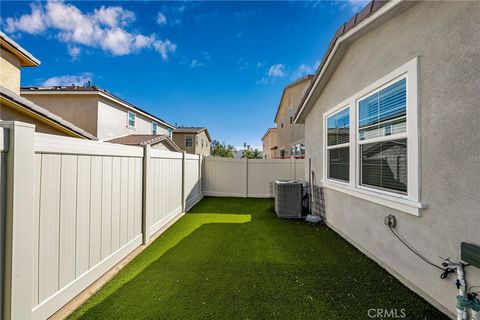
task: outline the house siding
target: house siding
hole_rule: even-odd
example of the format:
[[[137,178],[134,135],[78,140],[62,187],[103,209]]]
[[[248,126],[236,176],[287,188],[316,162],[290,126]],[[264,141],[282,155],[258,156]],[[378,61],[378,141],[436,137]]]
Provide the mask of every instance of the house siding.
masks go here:
[[[19,95],[20,87],[21,67],[21,63],[19,59],[14,55],[8,51],[0,47],[0,85]]]
[[[304,94],[311,81],[310,79],[306,79],[286,89],[285,95],[282,100],[278,114],[276,118],[278,146],[280,150],[284,148],[285,150],[285,156],[290,156],[290,146],[293,144],[304,143],[305,131],[304,124],[289,123],[289,116],[288,109],[292,106],[293,114],[294,116],[304,95]],[[281,125],[281,120],[282,116],[284,120],[284,125],[282,129]]]
[[[130,111],[136,114],[136,128],[129,128],[127,125],[127,121],[128,109],[110,100],[101,97],[98,102],[98,139],[102,141],[111,139],[117,137],[133,134],[152,134],[152,124],[153,120],[142,115],[138,112]],[[158,127],[157,134],[168,134],[168,128],[157,122]]]
[[[63,94],[53,94],[49,95],[45,94],[33,94],[29,92],[25,95],[22,91],[21,96],[48,110],[54,114],[68,121],[89,133],[97,137],[97,114],[98,96],[94,94],[83,95]]]
[[[200,154],[205,156],[209,156],[210,154],[210,141],[207,136],[205,132],[206,131],[203,131],[197,135],[198,138],[196,146],[196,154]],[[202,147],[202,139],[204,143]]]
[[[265,159],[273,159],[278,156],[276,150],[272,150],[272,148],[277,146],[277,130],[270,130],[263,140],[263,152]]]
[[[480,244],[479,230],[480,186],[480,109],[478,105],[480,98],[480,26],[477,21],[480,14],[480,4],[472,2],[422,2],[393,18],[383,25],[367,33],[352,43],[333,73],[322,93],[305,119],[306,158],[312,158],[312,168],[319,184],[322,176],[323,113],[412,59],[418,56],[418,96],[420,163],[420,187],[421,201],[429,205],[418,217],[336,191],[325,189],[326,217],[330,226],[378,262],[408,286],[452,317],[455,312],[455,298],[458,292],[455,286],[455,275],[448,280],[440,280],[438,271],[420,260],[395,238],[384,224],[383,218],[390,213],[397,217],[397,231],[405,240],[431,260],[440,263],[439,255],[458,260],[460,256],[460,245],[462,241]],[[469,266],[466,270],[469,285],[480,284],[480,269]]]

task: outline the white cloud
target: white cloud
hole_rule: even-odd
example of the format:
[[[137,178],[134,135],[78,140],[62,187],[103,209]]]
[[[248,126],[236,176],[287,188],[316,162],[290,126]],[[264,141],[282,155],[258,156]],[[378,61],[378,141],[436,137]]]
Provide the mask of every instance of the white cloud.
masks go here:
[[[78,59],[81,53],[81,49],[79,47],[75,46],[69,46],[68,48],[68,52],[69,54],[72,58],[74,60]]]
[[[167,23],[167,19],[165,15],[162,12],[158,12],[157,17],[157,21],[156,19],[157,24],[162,25],[168,24]]]
[[[340,1],[342,10],[344,8],[348,8],[353,11],[356,12],[360,10],[367,5],[370,1],[371,0],[342,0],[344,1]]]
[[[78,56],[80,49],[78,45],[99,48],[113,55],[125,55],[137,52],[143,49],[152,49],[159,52],[163,60],[167,60],[169,55],[175,52],[177,46],[169,40],[157,39],[156,34],[144,35],[136,32],[132,32],[127,29],[135,19],[135,14],[131,11],[118,6],[107,7],[103,6],[89,13],[83,12],[75,6],[61,1],[49,0],[45,5],[31,5],[31,13],[17,18],[6,18],[6,32],[24,32],[32,34],[46,34],[50,30],[59,40],[68,44],[68,49],[71,56]]]
[[[203,63],[202,63],[195,59],[193,59],[190,64],[189,67],[193,69],[194,68],[200,67],[203,66]]]
[[[168,60],[168,55],[175,52],[177,47],[176,44],[172,43],[168,38],[164,41],[160,40],[156,40],[153,44],[154,49],[161,55],[163,60]]]
[[[92,80],[92,73],[91,73],[85,72],[87,73],[82,73],[78,75],[67,75],[52,77],[44,81],[42,85],[45,86],[69,86],[73,84],[76,85],[82,86],[87,82]]]
[[[309,74],[314,74],[319,65],[320,61],[316,61],[314,65],[310,65],[302,64],[293,72],[291,76],[291,80],[296,80],[300,78]]]
[[[268,77],[282,77],[286,75],[285,68],[286,67],[282,64],[275,64],[270,67],[267,73]]]
[[[31,4],[31,11],[32,11],[30,15],[24,15],[17,19],[16,19],[10,17],[6,19],[6,25],[5,30],[10,33],[18,31],[25,32],[31,34],[40,34],[47,28],[43,20],[43,16],[44,14],[40,5]]]

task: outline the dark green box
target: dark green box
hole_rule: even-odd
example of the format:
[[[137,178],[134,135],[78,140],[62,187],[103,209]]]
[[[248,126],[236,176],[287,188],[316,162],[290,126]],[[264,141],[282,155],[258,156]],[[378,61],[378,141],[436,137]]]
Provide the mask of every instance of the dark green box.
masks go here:
[[[480,246],[464,242],[462,242],[461,245],[461,260],[472,265],[473,266],[480,268]]]

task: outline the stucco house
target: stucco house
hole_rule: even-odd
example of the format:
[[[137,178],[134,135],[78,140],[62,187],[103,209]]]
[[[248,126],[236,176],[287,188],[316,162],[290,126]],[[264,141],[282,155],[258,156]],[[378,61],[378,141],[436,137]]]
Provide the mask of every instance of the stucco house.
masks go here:
[[[205,127],[177,127],[173,132],[173,141],[178,145],[180,149],[185,151],[191,154],[198,154],[206,156],[210,156],[210,150],[211,138],[207,128]]]
[[[299,123],[294,123],[294,117],[299,107],[299,105],[314,75],[307,75],[289,84],[284,88],[277,110],[274,120],[276,124],[277,128],[278,157],[282,158],[295,156],[299,157],[303,157],[305,153],[304,134],[304,125]]]
[[[174,151],[178,150],[171,139],[174,126],[104,89],[89,83],[84,86],[78,86],[22,87],[20,93],[24,97],[47,109],[53,113],[66,119],[93,135],[99,140],[120,143],[127,140],[130,144],[136,140],[139,146],[148,141],[153,141],[164,146],[162,148]]]
[[[442,256],[459,261],[461,241],[480,245],[480,62],[480,4],[476,2],[447,2],[373,1],[338,29],[295,115],[295,123],[305,124],[306,159],[311,159],[314,182],[324,190],[326,223],[333,229],[417,293],[451,317],[455,316],[457,291],[454,274],[445,280],[440,279],[440,271],[425,262],[398,240],[383,220],[388,214],[396,217],[395,233],[434,264],[440,265]],[[480,284],[480,269],[466,266],[466,281],[471,286]]]
[[[20,96],[21,67],[35,67],[40,65],[40,61],[13,40],[0,31],[0,120],[7,121],[20,121],[34,124],[37,132],[67,136],[96,140],[94,136],[66,120],[56,115],[28,100]]]
[[[277,153],[278,148],[277,133],[278,128],[269,128],[264,135],[261,140],[262,140],[262,148],[263,154],[265,159],[274,159],[278,157],[278,151]]]

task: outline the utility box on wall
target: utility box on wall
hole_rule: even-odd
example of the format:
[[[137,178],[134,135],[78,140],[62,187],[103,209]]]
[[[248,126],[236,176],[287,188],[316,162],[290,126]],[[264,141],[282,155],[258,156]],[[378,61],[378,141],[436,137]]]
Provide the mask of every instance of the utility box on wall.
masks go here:
[[[474,266],[478,268],[480,268],[480,246],[473,244],[462,242],[461,245],[461,260]]]

